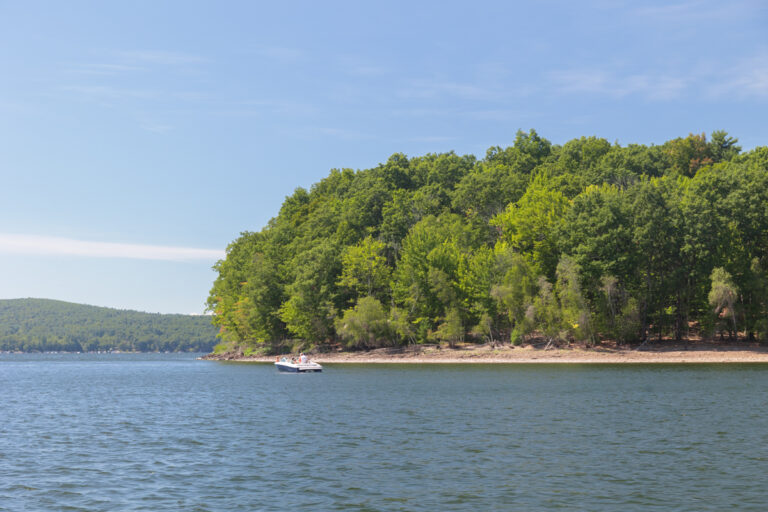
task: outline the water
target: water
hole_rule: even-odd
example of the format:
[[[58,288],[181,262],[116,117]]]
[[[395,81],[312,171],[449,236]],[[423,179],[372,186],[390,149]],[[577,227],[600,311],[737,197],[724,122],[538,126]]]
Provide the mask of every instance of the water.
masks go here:
[[[0,355],[0,510],[172,510],[203,511],[258,510],[691,510],[764,510],[768,495],[764,482],[768,463],[768,365],[432,365],[327,365],[324,374],[279,375],[271,365],[198,361],[188,355],[5,355]]]

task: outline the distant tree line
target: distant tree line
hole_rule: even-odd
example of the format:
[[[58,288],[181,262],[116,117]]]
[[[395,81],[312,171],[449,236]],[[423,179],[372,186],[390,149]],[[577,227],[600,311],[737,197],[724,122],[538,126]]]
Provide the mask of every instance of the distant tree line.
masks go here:
[[[211,318],[206,316],[154,314],[92,306],[42,299],[0,300],[0,351],[62,351],[79,352],[112,350],[150,352],[163,351],[178,352],[182,351],[209,352],[216,342],[216,329],[211,323]]]
[[[260,232],[245,232],[228,246],[226,258],[215,265],[218,276],[207,299],[226,351],[338,345],[363,349],[414,343],[476,341],[522,343],[532,338],[593,344],[606,339],[628,344],[656,337],[686,338],[692,326],[706,335],[765,340],[768,336],[768,148],[762,146],[743,154],[735,139],[723,131],[677,138],[660,145],[618,145],[596,137],[582,137],[557,146],[532,131],[518,132],[512,147],[491,147],[483,159],[447,153],[410,158],[396,153],[383,164],[368,170],[335,169],[308,190],[299,188],[284,201],[279,213]]]

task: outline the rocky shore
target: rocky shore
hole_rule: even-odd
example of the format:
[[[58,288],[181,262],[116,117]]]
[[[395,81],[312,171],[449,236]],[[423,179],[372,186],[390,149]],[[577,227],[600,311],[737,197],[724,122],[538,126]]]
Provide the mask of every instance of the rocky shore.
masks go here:
[[[508,345],[465,345],[454,348],[431,346],[416,346],[349,352],[345,351],[310,354],[311,359],[319,363],[412,363],[416,364],[433,363],[642,363],[768,363],[768,347],[750,343],[728,343],[698,342],[686,344],[663,343],[641,347],[598,346],[589,348],[579,347],[557,347],[533,346],[515,347]],[[275,356],[246,356],[231,353],[207,355],[203,359],[245,362],[274,362]]]

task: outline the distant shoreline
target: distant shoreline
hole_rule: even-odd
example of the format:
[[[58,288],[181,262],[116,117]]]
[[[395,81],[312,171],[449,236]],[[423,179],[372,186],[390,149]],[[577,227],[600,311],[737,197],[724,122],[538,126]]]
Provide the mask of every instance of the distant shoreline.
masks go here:
[[[610,364],[630,363],[768,363],[768,347],[755,344],[739,343],[696,343],[687,345],[652,345],[646,348],[618,348],[597,346],[592,348],[574,347],[548,349],[530,346],[521,347],[482,345],[467,345],[456,348],[439,348],[435,346],[415,346],[393,349],[378,349],[370,351],[321,353],[311,354],[311,360],[321,363],[362,363],[367,364],[400,363],[408,364],[495,363],[602,363]],[[246,357],[241,354],[209,354],[202,359],[242,362],[274,362],[276,356],[254,356]]]

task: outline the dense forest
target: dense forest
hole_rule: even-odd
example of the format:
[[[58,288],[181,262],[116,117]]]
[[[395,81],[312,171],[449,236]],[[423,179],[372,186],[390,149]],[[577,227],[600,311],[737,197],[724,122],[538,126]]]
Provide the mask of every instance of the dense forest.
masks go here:
[[[448,153],[411,157],[396,153],[380,166],[365,170],[336,169],[309,189],[299,188],[285,200],[279,212],[260,232],[245,232],[228,246],[226,258],[215,265],[218,274],[207,302],[223,341],[216,349],[245,351],[338,346],[361,349],[417,343],[498,342],[525,343],[532,339],[593,344],[609,339],[623,344],[655,339],[685,339],[693,333],[735,339],[765,340],[768,336],[768,146],[742,152],[737,140],[723,131],[677,138],[661,145],[617,144],[598,137],[582,137],[557,146],[532,131],[517,133],[512,147],[491,147],[482,159]]]
[[[216,328],[212,326],[210,317],[200,316],[157,314],[84,305],[45,299],[0,300],[0,351],[67,351],[74,352],[119,350],[124,351],[183,351],[206,352],[212,349],[216,340]]]

